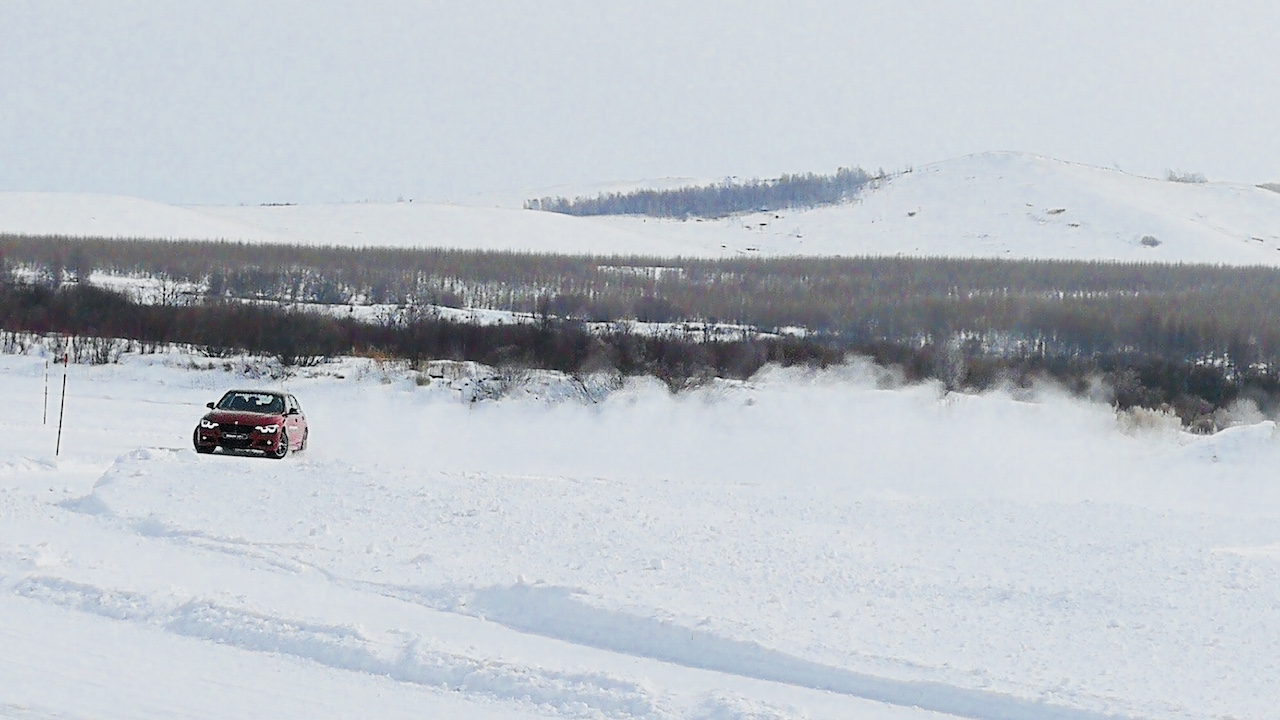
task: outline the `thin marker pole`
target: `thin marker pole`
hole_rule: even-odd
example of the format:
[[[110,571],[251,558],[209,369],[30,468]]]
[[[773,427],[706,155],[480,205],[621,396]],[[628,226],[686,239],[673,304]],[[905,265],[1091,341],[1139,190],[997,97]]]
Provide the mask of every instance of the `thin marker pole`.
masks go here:
[[[47,426],[48,395],[49,387],[49,377],[50,361],[46,358],[44,377],[44,397],[42,421],[42,426]]]
[[[55,453],[55,457],[60,456],[60,446],[63,422],[63,417],[65,409],[65,404],[67,380],[67,358],[64,354],[64,370],[58,427]]]

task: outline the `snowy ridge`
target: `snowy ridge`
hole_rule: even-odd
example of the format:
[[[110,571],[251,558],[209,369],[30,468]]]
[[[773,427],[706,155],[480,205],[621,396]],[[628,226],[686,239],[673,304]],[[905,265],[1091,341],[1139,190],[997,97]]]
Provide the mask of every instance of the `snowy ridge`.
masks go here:
[[[0,233],[90,237],[169,239],[232,240],[255,242],[280,242],[287,239],[257,227],[219,218],[193,210],[131,197],[93,194],[17,192],[0,192]]]
[[[987,153],[929,165],[871,184],[854,203],[832,207],[742,215],[716,220],[668,220],[640,217],[576,217],[504,207],[475,207],[407,202],[285,206],[175,207],[134,199],[103,196],[0,193],[0,233],[94,235],[286,242],[363,247],[426,247],[539,252],[711,257],[804,255],[819,256],[891,255],[1261,265],[1280,265],[1280,194],[1250,186],[1228,183],[1178,183],[1018,153]],[[615,187],[665,186],[659,181]]]

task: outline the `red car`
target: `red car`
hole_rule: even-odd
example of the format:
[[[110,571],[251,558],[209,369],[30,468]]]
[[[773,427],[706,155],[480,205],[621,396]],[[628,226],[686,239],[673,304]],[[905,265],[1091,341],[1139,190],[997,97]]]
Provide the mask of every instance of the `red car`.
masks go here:
[[[206,404],[212,410],[202,418],[193,434],[194,447],[197,453],[210,453],[219,448],[228,451],[259,453],[281,460],[291,451],[301,451],[306,449],[308,431],[306,419],[294,395],[275,391],[257,390],[233,390],[228,392],[216,403]]]

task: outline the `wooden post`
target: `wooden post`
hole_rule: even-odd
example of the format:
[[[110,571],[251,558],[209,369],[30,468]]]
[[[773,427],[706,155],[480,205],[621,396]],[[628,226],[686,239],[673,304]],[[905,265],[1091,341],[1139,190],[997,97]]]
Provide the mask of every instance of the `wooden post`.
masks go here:
[[[64,354],[64,372],[62,386],[62,391],[59,416],[56,447],[55,450],[55,457],[60,456],[60,447],[65,406],[67,379],[67,356]]]

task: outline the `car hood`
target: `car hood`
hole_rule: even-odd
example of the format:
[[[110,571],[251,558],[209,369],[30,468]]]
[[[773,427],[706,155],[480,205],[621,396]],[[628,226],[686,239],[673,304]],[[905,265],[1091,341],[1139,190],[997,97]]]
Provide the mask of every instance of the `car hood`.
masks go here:
[[[283,421],[283,415],[276,413],[260,413],[243,411],[215,410],[204,416],[208,420],[222,424],[257,425],[261,424],[278,423]]]

